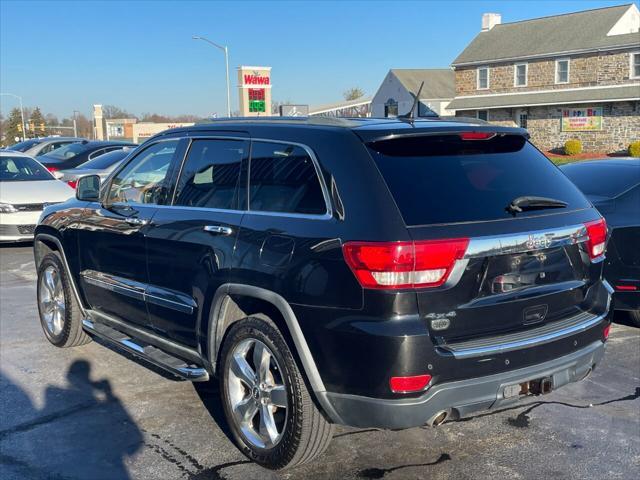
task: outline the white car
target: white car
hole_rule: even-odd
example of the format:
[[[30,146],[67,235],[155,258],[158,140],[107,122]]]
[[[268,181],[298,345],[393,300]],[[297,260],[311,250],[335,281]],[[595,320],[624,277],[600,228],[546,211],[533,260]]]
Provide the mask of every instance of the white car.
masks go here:
[[[74,196],[74,190],[65,183],[58,180],[41,164],[30,156],[14,151],[0,151],[0,242],[6,242],[27,241],[33,239],[34,230],[43,208],[48,204],[62,202]]]

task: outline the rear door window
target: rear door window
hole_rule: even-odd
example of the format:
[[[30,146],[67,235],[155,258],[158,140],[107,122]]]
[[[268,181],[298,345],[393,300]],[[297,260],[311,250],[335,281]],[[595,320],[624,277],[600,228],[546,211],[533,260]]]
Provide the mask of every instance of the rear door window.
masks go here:
[[[252,144],[249,187],[250,189],[249,210],[256,211],[276,212],[317,215],[326,214],[327,208],[319,178],[312,159],[305,149],[299,146],[279,143],[261,142],[257,141]]]
[[[504,135],[485,140],[463,140],[458,134],[405,137],[369,143],[368,148],[391,192],[407,225],[423,225],[483,221],[513,218],[506,208],[515,198],[523,196],[535,196],[546,197],[566,202],[568,207],[555,210],[533,210],[520,213],[518,217],[538,215],[589,207],[589,203],[575,186],[540,152],[520,135]]]
[[[205,139],[207,140],[194,140],[190,148],[178,182],[174,204],[184,206],[223,209],[236,209],[238,188],[242,161],[248,154],[249,141],[238,140]]]

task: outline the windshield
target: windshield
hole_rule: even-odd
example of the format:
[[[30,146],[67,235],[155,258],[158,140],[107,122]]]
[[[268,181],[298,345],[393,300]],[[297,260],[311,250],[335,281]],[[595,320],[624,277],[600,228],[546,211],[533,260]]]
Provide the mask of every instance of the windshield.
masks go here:
[[[27,150],[43,141],[43,139],[31,139],[20,142],[9,147],[6,149],[9,150],[23,152],[27,151]]]
[[[47,157],[56,159],[65,160],[70,159],[85,151],[89,147],[82,143],[74,143],[65,145],[47,154]]]
[[[54,177],[42,165],[30,158],[24,157],[0,156],[0,181],[29,181],[52,180]]]
[[[625,165],[609,165],[605,164],[599,165],[591,163],[582,165],[578,164],[564,166],[562,170],[577,186],[584,194],[591,196],[599,196],[609,198],[613,198],[625,192],[635,185],[640,183],[640,163]]]
[[[490,139],[476,140],[467,140],[456,134],[407,137],[375,142],[369,145],[370,151],[396,202],[407,225],[423,225],[497,220],[513,218],[506,208],[514,199],[525,196],[545,197],[567,203],[566,208],[550,210],[530,210],[522,212],[518,216],[529,216],[589,207],[589,203],[574,185],[541,153],[520,135],[497,135]]]
[[[131,153],[133,149],[127,148],[124,149],[112,151],[99,156],[93,159],[82,164],[76,168],[85,169],[91,169],[102,170],[107,169],[112,166],[118,163]]]

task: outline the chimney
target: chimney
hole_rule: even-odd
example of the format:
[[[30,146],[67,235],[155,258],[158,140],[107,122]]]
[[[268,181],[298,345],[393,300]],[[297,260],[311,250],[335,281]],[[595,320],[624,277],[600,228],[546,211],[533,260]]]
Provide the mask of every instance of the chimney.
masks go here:
[[[501,24],[501,14],[497,13],[485,13],[482,17],[482,31],[488,31],[492,29],[496,25]]]

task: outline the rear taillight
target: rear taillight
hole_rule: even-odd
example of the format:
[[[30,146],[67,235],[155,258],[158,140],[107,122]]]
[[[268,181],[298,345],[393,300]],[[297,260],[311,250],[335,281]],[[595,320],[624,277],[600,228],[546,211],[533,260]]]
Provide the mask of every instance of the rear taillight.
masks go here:
[[[48,171],[52,173],[57,171],[60,170],[56,167],[52,166],[46,166],[46,168]]]
[[[71,180],[66,182],[71,188],[75,189],[77,185],[77,180]]]
[[[459,135],[462,140],[488,140],[494,137],[497,134],[494,132],[475,132],[464,132]]]
[[[606,244],[607,228],[604,218],[584,224],[587,230],[588,238],[586,243],[587,249],[590,259],[594,259],[604,254]]]
[[[431,375],[426,374],[424,375],[402,377],[391,377],[389,382],[391,391],[395,393],[407,393],[421,391],[427,387],[432,378]]]
[[[344,258],[360,283],[365,288],[380,289],[395,289],[437,287],[446,282],[456,261],[464,256],[469,242],[468,238],[433,240],[410,242],[349,242],[343,245]]]
[[[632,285],[616,285],[615,288],[616,290],[621,291],[635,291],[639,289],[636,286]]]
[[[608,325],[604,327],[603,333],[603,337],[605,341],[607,340],[610,334],[611,326],[611,324],[608,324]]]

